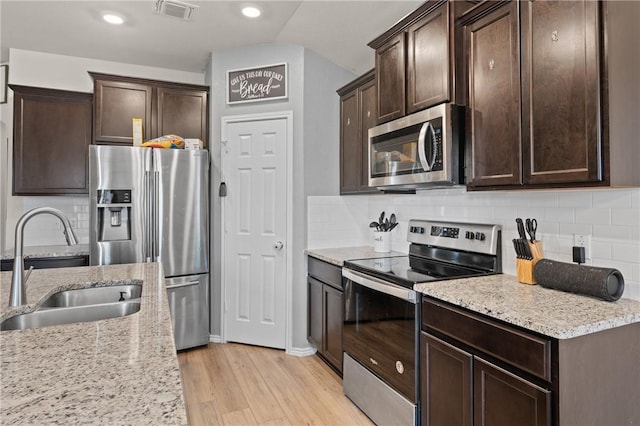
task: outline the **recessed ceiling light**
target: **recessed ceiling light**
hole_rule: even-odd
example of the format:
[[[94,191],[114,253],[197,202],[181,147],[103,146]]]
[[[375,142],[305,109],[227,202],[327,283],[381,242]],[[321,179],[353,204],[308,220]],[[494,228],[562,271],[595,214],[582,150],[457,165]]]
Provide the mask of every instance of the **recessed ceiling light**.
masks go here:
[[[103,15],[103,19],[107,22],[114,25],[120,25],[124,23],[124,19],[120,16],[112,13],[107,13]]]
[[[256,7],[248,6],[249,7],[244,7],[242,10],[243,15],[250,18],[255,18],[261,15],[261,11],[257,8]]]

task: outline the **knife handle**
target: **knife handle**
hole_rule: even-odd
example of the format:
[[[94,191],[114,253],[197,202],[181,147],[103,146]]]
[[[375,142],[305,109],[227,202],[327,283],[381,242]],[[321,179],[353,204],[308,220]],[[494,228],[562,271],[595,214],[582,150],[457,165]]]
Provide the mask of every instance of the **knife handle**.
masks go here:
[[[521,239],[526,240],[527,238],[525,230],[524,224],[521,218],[516,218],[517,228],[519,236]]]

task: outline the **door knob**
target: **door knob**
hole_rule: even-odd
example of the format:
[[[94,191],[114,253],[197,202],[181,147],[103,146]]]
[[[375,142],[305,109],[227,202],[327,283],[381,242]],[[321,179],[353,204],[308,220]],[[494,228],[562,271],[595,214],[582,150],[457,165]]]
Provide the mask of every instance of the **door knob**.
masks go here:
[[[274,244],[274,248],[277,250],[282,250],[284,246],[284,244],[280,241],[279,241]]]

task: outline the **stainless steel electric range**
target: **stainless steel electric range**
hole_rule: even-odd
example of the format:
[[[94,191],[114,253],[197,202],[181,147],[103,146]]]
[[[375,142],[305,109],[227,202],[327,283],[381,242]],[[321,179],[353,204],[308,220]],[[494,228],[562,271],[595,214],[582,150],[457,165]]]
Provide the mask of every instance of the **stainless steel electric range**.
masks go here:
[[[344,393],[377,424],[412,425],[419,424],[419,409],[420,395],[419,382],[420,349],[419,340],[421,321],[420,296],[412,287],[420,283],[501,273],[501,227],[496,225],[420,220],[410,220],[408,230],[409,254],[405,256],[346,261],[342,270],[344,281],[344,310],[343,343],[344,350],[343,383]]]

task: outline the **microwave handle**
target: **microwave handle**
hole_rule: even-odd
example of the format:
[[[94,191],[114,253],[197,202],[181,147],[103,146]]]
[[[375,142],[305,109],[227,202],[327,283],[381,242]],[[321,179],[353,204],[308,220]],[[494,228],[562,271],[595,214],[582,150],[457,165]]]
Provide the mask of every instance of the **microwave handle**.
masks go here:
[[[427,172],[431,171],[433,164],[429,164],[426,157],[426,140],[429,128],[431,130],[431,134],[434,134],[434,130],[432,124],[429,122],[425,122],[422,126],[419,134],[418,143],[418,150],[420,162],[423,170]],[[430,143],[430,149],[434,149],[433,143]],[[433,163],[436,160],[435,155],[433,157]]]

